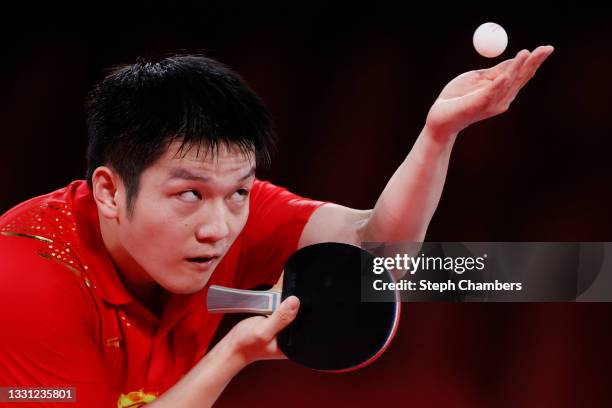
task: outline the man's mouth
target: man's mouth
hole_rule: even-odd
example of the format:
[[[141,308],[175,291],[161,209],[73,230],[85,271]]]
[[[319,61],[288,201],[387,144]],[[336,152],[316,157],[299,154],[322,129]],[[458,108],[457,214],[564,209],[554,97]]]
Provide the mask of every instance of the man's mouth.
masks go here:
[[[199,264],[205,264],[213,261],[217,259],[219,257],[217,256],[211,256],[209,257],[197,257],[187,258],[188,261],[191,262]]]

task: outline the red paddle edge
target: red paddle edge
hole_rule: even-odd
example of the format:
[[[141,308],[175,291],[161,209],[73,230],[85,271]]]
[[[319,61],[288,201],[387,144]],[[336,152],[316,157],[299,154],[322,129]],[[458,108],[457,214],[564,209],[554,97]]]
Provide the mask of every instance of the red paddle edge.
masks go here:
[[[395,291],[395,295],[396,299],[395,303],[396,307],[395,319],[390,333],[385,343],[379,350],[377,353],[367,360],[355,366],[344,369],[338,370],[319,370],[329,373],[335,374],[339,374],[354,371],[365,367],[370,364],[376,360],[384,353],[391,343],[397,331],[399,324],[400,317],[401,311],[401,300],[398,291]]]

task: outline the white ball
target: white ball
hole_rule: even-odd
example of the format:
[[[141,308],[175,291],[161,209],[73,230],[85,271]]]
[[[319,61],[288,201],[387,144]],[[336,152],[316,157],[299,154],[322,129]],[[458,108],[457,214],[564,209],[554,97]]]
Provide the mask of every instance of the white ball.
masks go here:
[[[479,26],[474,33],[473,38],[473,43],[476,50],[482,56],[490,58],[497,57],[503,53],[508,43],[508,37],[506,31],[498,24],[492,22],[488,22]]]

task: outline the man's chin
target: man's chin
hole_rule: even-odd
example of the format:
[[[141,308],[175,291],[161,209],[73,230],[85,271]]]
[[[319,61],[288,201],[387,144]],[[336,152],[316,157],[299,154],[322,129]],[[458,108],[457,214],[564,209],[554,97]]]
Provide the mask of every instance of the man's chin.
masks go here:
[[[166,283],[161,285],[168,291],[175,294],[187,295],[199,292],[205,287],[209,280],[212,274],[212,270],[207,273],[202,275],[195,276],[197,277],[190,279],[185,279],[179,282],[164,282]]]

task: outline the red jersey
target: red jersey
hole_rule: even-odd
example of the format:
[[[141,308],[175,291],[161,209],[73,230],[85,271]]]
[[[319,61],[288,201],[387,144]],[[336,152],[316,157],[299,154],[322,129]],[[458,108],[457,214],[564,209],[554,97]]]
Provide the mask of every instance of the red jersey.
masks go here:
[[[285,261],[296,249],[303,228],[313,212],[323,203],[302,198],[269,183],[256,180],[250,196],[250,213],[246,224],[202,291],[189,295],[171,294],[160,319],[131,297],[123,285],[101,239],[97,209],[90,190],[84,181],[75,181],[63,189],[22,203],[0,217],[0,386],[41,387],[76,387],[77,407],[137,407],[152,400],[174,384],[205,354],[222,316],[207,313],[205,305],[206,289],[212,284],[248,289],[261,284],[274,284],[280,276]],[[36,403],[36,407],[65,405]]]

